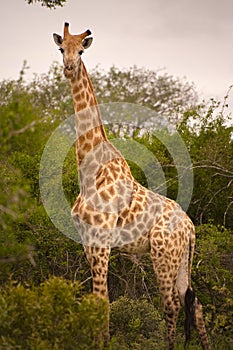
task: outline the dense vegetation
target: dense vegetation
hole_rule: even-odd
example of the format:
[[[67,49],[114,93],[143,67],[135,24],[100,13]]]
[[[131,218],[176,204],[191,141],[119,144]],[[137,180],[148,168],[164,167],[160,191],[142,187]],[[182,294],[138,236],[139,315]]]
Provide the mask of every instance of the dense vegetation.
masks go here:
[[[69,84],[63,77],[61,67],[55,63],[47,74],[37,76],[29,83],[24,80],[26,65],[22,69],[18,80],[5,80],[0,83],[0,135],[1,139],[0,220],[0,279],[1,283],[0,312],[0,349],[88,349],[105,348],[99,337],[104,330],[106,304],[89,294],[91,290],[90,272],[81,246],[60,233],[52,223],[45,210],[40,198],[39,177],[40,160],[47,140],[58,125],[73,113],[73,107]],[[164,73],[152,72],[134,67],[122,72],[113,66],[107,73],[97,68],[91,73],[99,103],[128,102],[148,107],[176,127],[190,154],[194,175],[193,195],[188,211],[197,228],[197,241],[193,272],[193,285],[204,306],[207,327],[214,349],[233,349],[233,281],[232,277],[233,255],[233,155],[232,128],[229,124],[227,108],[227,95],[222,101],[198,102],[197,94],[193,85]],[[147,255],[139,259],[115,252],[111,256],[109,271],[109,291],[111,303],[111,349],[165,349],[165,331],[159,296],[150,261]],[[132,138],[154,154],[163,170],[166,181],[168,196],[175,199],[178,191],[177,168],[171,154],[153,131],[153,119],[150,125],[151,131],[147,133],[144,121],[135,126],[133,116],[129,122]],[[73,147],[66,157],[63,169],[63,187],[68,201],[72,203],[78,193],[78,178]],[[128,139],[127,130],[119,120],[117,129],[109,122],[107,129],[110,138],[121,135]],[[129,161],[133,174],[143,185],[148,185],[143,171],[135,162]],[[178,326],[177,349],[182,349],[183,335],[182,314]],[[191,349],[201,349],[194,334]]]

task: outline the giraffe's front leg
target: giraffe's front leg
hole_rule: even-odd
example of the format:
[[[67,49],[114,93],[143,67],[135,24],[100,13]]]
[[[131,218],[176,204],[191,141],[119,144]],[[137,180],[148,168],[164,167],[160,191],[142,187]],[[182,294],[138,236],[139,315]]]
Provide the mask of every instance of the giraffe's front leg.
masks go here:
[[[93,293],[94,293],[100,297],[104,297],[108,298],[107,278],[108,270],[108,264],[110,252],[110,248],[87,247],[84,247],[85,252],[88,262],[89,262],[93,280]]]
[[[90,265],[93,281],[93,293],[102,298],[108,299],[108,289],[107,285],[108,267],[109,258],[110,252],[110,248],[87,247],[84,247],[85,254]],[[109,342],[110,338],[109,331],[109,309],[108,311],[105,335],[103,335],[105,345],[107,346]]]

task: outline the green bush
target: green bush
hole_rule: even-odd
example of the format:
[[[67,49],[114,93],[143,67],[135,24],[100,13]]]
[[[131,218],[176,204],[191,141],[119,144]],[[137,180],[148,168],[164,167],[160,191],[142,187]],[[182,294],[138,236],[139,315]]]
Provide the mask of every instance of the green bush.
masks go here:
[[[86,295],[81,297],[80,287],[78,283],[72,283],[62,279],[53,277],[49,279],[43,284],[38,287],[30,289],[19,285],[15,286],[12,284],[1,290],[0,303],[0,317],[1,321],[0,338],[0,348],[9,350],[18,349],[27,350],[37,349],[46,350],[59,349],[70,350],[74,349],[87,350],[93,349],[94,350],[103,348],[103,341],[100,336],[106,331],[107,313],[107,302],[92,295]]]
[[[144,349],[145,347],[149,350],[161,348],[161,344],[165,344],[165,323],[163,319],[163,315],[157,310],[146,299],[131,300],[125,297],[120,297],[116,302],[112,303],[111,308],[110,327],[113,338],[112,343],[112,350],[135,349]]]
[[[203,225],[197,228],[197,238],[196,253],[194,258],[193,273],[193,280],[197,291],[205,310],[206,316],[206,323],[212,338],[215,345],[220,344],[216,349],[227,349],[233,348],[233,339],[232,335],[233,323],[233,282],[232,278],[233,268],[232,264],[233,236],[232,232],[223,227],[209,224]]]
[[[0,307],[0,349],[95,349],[94,338],[101,333],[105,316],[104,305],[92,296],[81,297],[78,285],[60,279],[48,278],[52,275],[82,281],[83,293],[91,291],[90,270],[81,246],[59,232],[47,215],[41,201],[38,179],[41,155],[47,140],[61,121],[73,114],[73,103],[69,85],[63,75],[61,66],[55,63],[47,74],[36,76],[30,84],[24,81],[25,64],[17,81],[0,81],[0,135],[1,139],[0,222],[0,282],[1,286]],[[99,102],[122,101],[145,105],[179,124],[178,131],[189,150],[194,172],[194,190],[188,214],[198,227],[196,249],[193,268],[193,285],[204,307],[208,332],[212,339],[214,349],[232,349],[233,309],[232,259],[233,243],[233,202],[233,148],[232,135],[233,129],[226,121],[227,94],[222,105],[216,101],[197,105],[192,85],[183,84],[167,75],[163,77],[153,72],[132,68],[119,74],[119,70],[113,67],[107,74],[95,69],[92,76]],[[159,295],[150,258],[146,256],[139,260],[130,260],[124,255],[112,254],[109,267],[109,290],[110,300],[116,300],[112,305],[111,332],[113,336],[111,343],[112,349],[155,349],[165,347],[163,318],[150,303],[140,300],[142,296],[154,301],[156,309],[160,306]],[[151,151],[163,169],[169,197],[176,199],[178,188],[177,170],[171,155],[163,143],[152,133],[141,135],[135,124],[134,140],[145,148],[145,152],[140,152],[137,162],[129,162],[134,176],[144,185],[148,185],[146,177],[142,170],[148,169],[146,161],[147,150]],[[79,190],[74,146],[67,155],[63,168],[63,187],[68,203],[73,204]],[[178,321],[177,349],[183,349],[183,320],[182,314]],[[199,349],[200,345],[194,335],[191,349]],[[55,166],[53,158],[47,160],[52,175]],[[10,278],[20,281],[22,285],[9,285]],[[55,179],[51,188],[56,202],[56,184]],[[135,149],[126,141],[126,153]],[[128,295],[137,301],[119,298],[120,295]],[[109,129],[109,135],[116,139],[116,135]],[[130,77],[130,85],[123,84]],[[104,95],[107,86],[109,93]],[[211,222],[215,225],[202,225]],[[133,121],[134,117],[129,115],[129,119]]]

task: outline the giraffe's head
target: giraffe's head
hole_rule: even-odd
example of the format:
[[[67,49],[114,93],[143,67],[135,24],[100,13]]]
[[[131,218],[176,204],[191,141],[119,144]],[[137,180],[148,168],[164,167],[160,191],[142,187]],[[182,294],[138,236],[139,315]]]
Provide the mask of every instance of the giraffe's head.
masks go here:
[[[63,55],[64,70],[64,74],[66,78],[71,79],[75,77],[78,71],[81,61],[81,56],[85,49],[86,49],[91,45],[93,38],[88,37],[91,33],[90,29],[79,35],[71,35],[69,32],[69,24],[65,22],[64,27],[64,33],[63,38],[59,35],[54,33],[53,36],[55,42],[59,47],[59,49]]]

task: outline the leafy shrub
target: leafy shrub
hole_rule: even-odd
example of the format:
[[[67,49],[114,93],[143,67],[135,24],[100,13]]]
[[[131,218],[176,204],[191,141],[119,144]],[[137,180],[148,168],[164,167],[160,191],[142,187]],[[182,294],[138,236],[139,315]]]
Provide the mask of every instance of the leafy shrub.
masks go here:
[[[63,76],[62,69],[56,62],[47,74],[36,77],[30,84],[24,81],[25,64],[18,80],[0,82],[0,104],[1,170],[0,193],[0,281],[1,285],[0,308],[1,330],[0,349],[78,349],[77,340],[81,342],[80,349],[94,349],[93,338],[101,327],[100,323],[104,314],[99,311],[102,307],[92,295],[81,299],[77,285],[58,279],[49,279],[49,275],[62,276],[70,280],[79,279],[85,287],[82,292],[90,291],[90,269],[83,255],[82,247],[60,233],[54,226],[45,212],[40,197],[38,178],[41,155],[47,139],[59,123],[73,113],[73,104],[69,85]],[[99,102],[122,101],[146,105],[179,124],[179,131],[190,153],[194,172],[194,188],[189,214],[196,225],[210,222],[225,226],[201,225],[197,231],[197,241],[193,272],[193,284],[204,307],[207,324],[215,349],[232,349],[233,309],[232,259],[233,243],[233,207],[232,203],[233,193],[233,155],[232,128],[226,122],[226,95],[222,106],[214,100],[209,104],[196,105],[196,94],[192,86],[166,75],[162,77],[156,73],[135,68],[121,72],[113,67],[107,74],[94,70],[92,76]],[[150,259],[146,256],[138,262],[130,261],[125,256],[111,255],[109,273],[109,293],[111,300],[116,300],[112,306],[111,330],[113,335],[111,346],[115,349],[161,348],[163,344],[164,324],[160,315],[150,303],[140,299],[142,294],[159,306],[159,296]],[[133,139],[154,154],[163,169],[167,183],[168,196],[176,199],[178,187],[177,171],[171,155],[161,141],[149,133],[141,136],[136,127]],[[73,202],[79,191],[75,152],[73,147],[65,159],[63,170],[63,188],[69,204]],[[131,169],[138,181],[147,186],[146,176],[137,164],[131,161]],[[183,348],[183,328],[181,315],[178,326],[177,349]],[[7,285],[10,276],[21,282],[19,286]],[[139,301],[118,299],[120,295],[129,295]],[[52,172],[54,164],[53,159],[47,159]],[[53,192],[56,201],[56,186],[54,181]],[[145,157],[142,151],[138,160],[142,161]],[[30,290],[22,285],[35,285]],[[193,343],[190,349],[201,348]],[[107,87],[108,95],[103,94]],[[188,105],[194,105],[190,110]]]
[[[145,299],[131,300],[125,297],[120,297],[116,302],[112,303],[111,308],[110,326],[112,335],[114,336],[112,343],[112,350],[133,349],[142,349],[144,348],[151,349],[161,348],[161,343],[165,344],[164,340],[165,330],[165,323],[161,314]]]
[[[0,348],[9,350],[18,349],[27,350],[37,349],[46,350],[59,349],[70,350],[75,349],[86,350],[92,349],[94,350],[103,348],[103,342],[99,337],[106,331],[107,313],[107,302],[92,295],[81,296],[79,284],[69,282],[63,279],[53,277],[49,279],[43,284],[38,287],[30,289],[26,288],[21,285],[14,286],[12,283],[8,288],[2,289],[0,299],[0,317],[1,321],[0,338]]]
[[[195,283],[195,287],[205,308],[206,314],[206,322],[213,340],[214,344],[222,344],[217,348],[222,349],[233,348],[232,336],[233,322],[233,284],[232,275],[233,271],[232,264],[233,240],[233,233],[221,226],[215,226],[211,224],[206,224],[197,228],[197,242],[193,270],[193,280]]]

